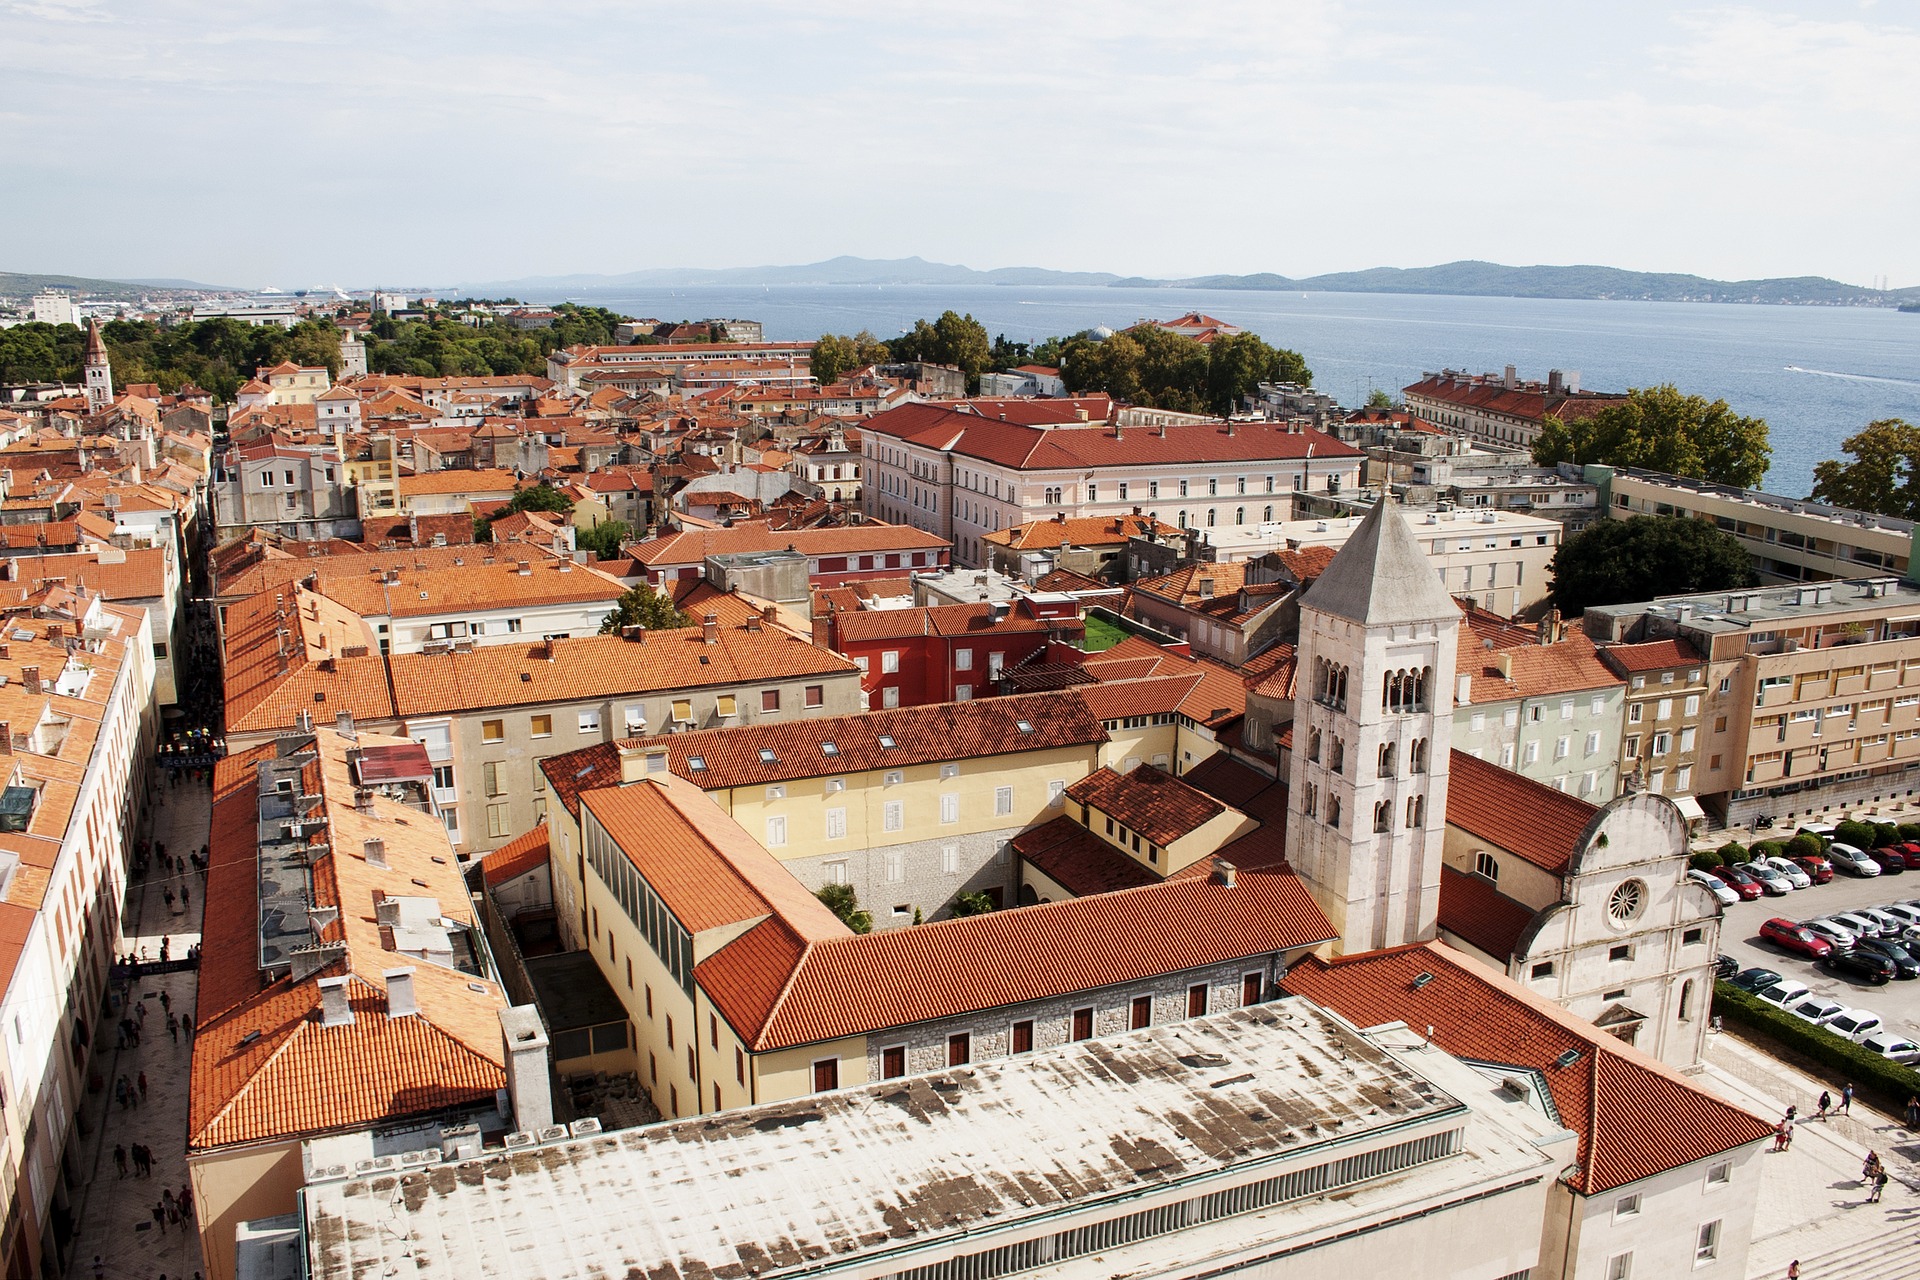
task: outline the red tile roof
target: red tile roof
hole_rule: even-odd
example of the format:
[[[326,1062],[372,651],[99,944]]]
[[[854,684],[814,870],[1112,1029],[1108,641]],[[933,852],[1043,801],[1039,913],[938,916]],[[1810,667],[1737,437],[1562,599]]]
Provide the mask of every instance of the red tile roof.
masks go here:
[[[950,546],[949,541],[918,529],[870,522],[850,527],[776,531],[757,524],[728,529],[689,530],[630,545],[627,552],[642,565],[695,564],[712,555],[786,550],[790,547],[810,557],[944,550]]]
[[[1556,875],[1566,873],[1571,855],[1600,809],[1589,802],[1455,750],[1450,757],[1446,818],[1449,823]]]
[[[1286,989],[1332,1009],[1364,1028],[1397,1021],[1419,1028],[1433,1026],[1433,1039],[1444,1051],[1460,1057],[1530,1069],[1544,1076],[1562,1123],[1579,1135],[1579,1164],[1568,1180],[1578,1192],[1594,1195],[1761,1140],[1774,1132],[1771,1123],[1716,1098],[1671,1068],[1441,943],[1427,943],[1326,961],[1310,957],[1286,974]],[[1557,1063],[1570,1050],[1580,1055],[1566,1067]],[[1424,972],[1433,978],[1417,987],[1413,981]]]
[[[482,874],[488,886],[502,884],[548,863],[550,854],[548,825],[543,822],[526,833],[485,855],[482,861]]]
[[[1124,544],[1132,537],[1143,536],[1149,531],[1167,538],[1184,536],[1182,529],[1145,516],[1126,515],[1114,517],[1088,517],[1035,521],[985,534],[982,541],[1016,550],[1050,549],[1068,545],[1090,546]]]
[[[1553,644],[1540,644],[1538,628],[1485,613],[1478,609],[1467,609],[1460,639],[1459,673],[1472,676],[1471,701],[1481,703],[1619,688],[1623,680],[1603,662],[1593,641],[1583,631],[1571,630]]]
[[[1683,639],[1665,639],[1641,643],[1608,645],[1600,650],[1600,657],[1610,666],[1625,675],[1702,664],[1706,659],[1691,643]]]
[[[793,948],[765,935],[746,948],[729,944],[696,967],[697,978],[730,1024],[757,1051],[814,1043],[1313,946],[1330,939],[1334,930],[1290,870],[1243,870],[1231,887],[1200,877],[811,944],[800,950],[789,979],[776,991],[764,975],[769,950],[792,956]]]
[[[1534,909],[1501,894],[1493,884],[1480,876],[1442,865],[1438,921],[1441,928],[1456,935],[1488,955],[1503,963],[1516,952],[1521,938],[1537,914]]]
[[[1046,633],[1065,624],[1077,634],[1081,625],[1074,619],[1048,621],[1032,616],[1023,600],[995,621],[993,604],[982,602],[903,609],[860,610],[835,614],[836,641],[844,644],[923,636],[948,637]]]
[[[1167,846],[1227,811],[1219,801],[1150,764],[1142,764],[1123,774],[1105,766],[1067,788],[1067,797],[1115,819],[1159,845]]]
[[[1013,849],[1027,862],[1076,897],[1104,893],[1158,883],[1163,877],[1100,839],[1070,817],[1063,816],[1018,835],[1011,842]]]

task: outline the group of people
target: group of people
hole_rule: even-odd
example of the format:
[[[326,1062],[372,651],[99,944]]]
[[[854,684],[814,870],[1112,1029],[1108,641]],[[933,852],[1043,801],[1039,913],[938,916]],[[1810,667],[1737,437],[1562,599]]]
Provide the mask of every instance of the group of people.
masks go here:
[[[116,1143],[114,1157],[119,1179],[128,1177],[130,1165],[134,1177],[151,1177],[153,1169],[153,1158],[151,1150],[143,1144],[134,1143],[130,1146]],[[189,1193],[183,1188],[183,1196]]]

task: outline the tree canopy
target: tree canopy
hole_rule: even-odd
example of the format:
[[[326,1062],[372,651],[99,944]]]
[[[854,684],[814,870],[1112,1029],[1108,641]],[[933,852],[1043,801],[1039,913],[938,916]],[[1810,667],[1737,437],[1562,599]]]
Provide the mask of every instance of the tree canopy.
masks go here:
[[[669,597],[655,590],[647,584],[641,582],[621,595],[613,611],[601,624],[600,635],[618,634],[624,626],[639,625],[652,630],[668,630],[692,626],[694,622],[692,616],[678,609]]]
[[[586,529],[575,529],[575,546],[592,551],[599,559],[609,559],[617,556],[624,541],[632,535],[631,525],[619,520],[607,520]]]
[[[552,307],[556,318],[549,329],[520,330],[500,319],[483,319],[477,326],[454,314],[459,304],[443,304],[423,318],[401,320],[376,312],[367,343],[367,362],[371,372],[426,377],[544,375],[546,355],[557,348],[578,344],[609,345],[621,316],[605,309],[565,303]]]
[[[1920,428],[1900,418],[1879,419],[1843,442],[1842,448],[1853,460],[1826,459],[1815,466],[1812,499],[1833,505],[1912,520],[1920,519]]]
[[[1605,519],[1566,539],[1553,556],[1551,599],[1564,615],[1573,616],[1592,606],[1649,600],[1659,596],[1757,585],[1758,578],[1748,553],[1737,538],[1704,521],[1683,517],[1636,516],[1624,521]]]
[[[890,358],[888,348],[869,332],[864,330],[852,336],[823,333],[813,347],[810,362],[810,373],[820,385],[825,386],[838,381],[848,373],[865,366],[884,362]]]
[[[1311,383],[1311,371],[1297,352],[1273,347],[1251,332],[1219,336],[1207,344],[1152,325],[1141,325],[1101,340],[1085,333],[1066,340],[1059,349],[1062,378],[1070,392],[1098,391],[1129,403],[1191,413],[1228,412],[1261,381]]]
[[[1590,417],[1567,420],[1548,416],[1532,450],[1536,464],[1593,463],[1652,470],[1746,488],[1757,488],[1765,474],[1771,453],[1766,421],[1734,414],[1725,401],[1683,394],[1672,384],[1631,390],[1625,400],[1610,404]]]
[[[855,890],[848,884],[835,883],[825,885],[815,894],[854,934],[866,934],[872,932],[873,922],[870,911],[859,908]]]
[[[518,490],[506,505],[505,512],[524,512],[528,511],[563,514],[571,511],[573,503],[564,493],[544,480],[534,485]]]
[[[340,366],[340,331],[325,320],[305,320],[286,330],[272,325],[253,326],[229,317],[166,326],[150,321],[111,320],[101,326],[117,386],[151,382],[170,394],[191,383],[228,402],[257,369],[289,360],[310,367],[325,366],[336,376]],[[0,382],[77,381],[81,378],[86,338],[82,328],[33,322],[0,330]]]
[[[969,393],[977,391],[980,374],[991,366],[992,346],[984,326],[969,314],[963,316],[947,309],[931,325],[924,319],[917,320],[911,330],[886,344],[893,361],[916,361],[955,366],[967,375]]]

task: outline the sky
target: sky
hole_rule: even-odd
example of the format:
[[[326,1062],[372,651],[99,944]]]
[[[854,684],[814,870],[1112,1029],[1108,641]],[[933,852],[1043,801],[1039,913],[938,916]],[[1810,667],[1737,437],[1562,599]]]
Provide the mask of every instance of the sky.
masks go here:
[[[806,263],[841,254],[1175,277],[1267,271],[1290,275],[1479,258],[1512,264],[1587,263],[1733,279],[1802,275],[1920,285],[1920,2],[1691,5],[1634,0],[1498,3],[1106,0],[735,3],[304,0],[0,0],[0,270],[121,278],[177,277],[243,287],[438,285],[579,272]]]

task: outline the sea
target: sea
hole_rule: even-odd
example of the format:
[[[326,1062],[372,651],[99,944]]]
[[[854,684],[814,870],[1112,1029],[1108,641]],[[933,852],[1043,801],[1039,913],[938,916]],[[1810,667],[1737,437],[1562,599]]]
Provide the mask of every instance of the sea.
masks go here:
[[[1428,370],[1500,371],[1512,363],[1523,378],[1545,379],[1550,369],[1576,372],[1584,389],[1621,390],[1670,382],[1687,392],[1726,401],[1736,412],[1768,420],[1774,450],[1765,488],[1792,497],[1809,493],[1815,463],[1841,453],[1841,441],[1873,420],[1895,416],[1920,424],[1920,315],[1875,308],[1063,286],[793,286],[586,290],[565,298],[637,316],[671,320],[723,317],[760,320],[769,339],[790,340],[866,330],[886,339],[948,309],[974,316],[993,334],[1025,342],[1199,310],[1304,354],[1318,387],[1355,406],[1375,387],[1396,393]]]

